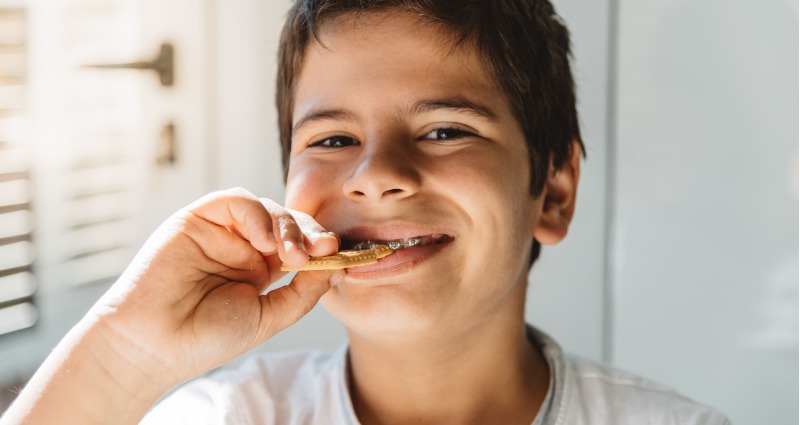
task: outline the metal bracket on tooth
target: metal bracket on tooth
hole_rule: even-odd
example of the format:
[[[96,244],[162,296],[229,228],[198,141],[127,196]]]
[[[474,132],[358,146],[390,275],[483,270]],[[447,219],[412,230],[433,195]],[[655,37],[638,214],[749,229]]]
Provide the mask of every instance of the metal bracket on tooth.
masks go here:
[[[403,241],[392,241],[387,244],[391,249],[395,250],[412,247],[420,243],[420,238],[410,238]]]

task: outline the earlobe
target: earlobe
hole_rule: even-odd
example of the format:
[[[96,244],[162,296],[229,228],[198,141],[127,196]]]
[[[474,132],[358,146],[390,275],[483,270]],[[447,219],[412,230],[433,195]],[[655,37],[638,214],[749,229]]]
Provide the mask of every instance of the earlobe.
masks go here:
[[[533,237],[542,244],[551,245],[560,242],[566,235],[574,213],[580,170],[581,145],[577,141],[573,141],[571,152],[567,160],[559,169],[554,169],[552,162],[543,191],[538,200],[541,207],[539,214],[533,227]]]

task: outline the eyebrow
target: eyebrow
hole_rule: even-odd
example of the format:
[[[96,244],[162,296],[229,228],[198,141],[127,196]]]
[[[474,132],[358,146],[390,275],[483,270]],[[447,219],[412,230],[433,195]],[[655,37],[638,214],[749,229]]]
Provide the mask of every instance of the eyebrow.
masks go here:
[[[410,115],[433,112],[440,110],[447,110],[459,113],[464,113],[487,119],[491,121],[497,121],[497,115],[493,110],[488,107],[459,97],[449,98],[427,100],[423,100],[413,103],[409,109]],[[317,122],[327,120],[357,122],[358,118],[356,114],[346,109],[319,109],[310,111],[294,124],[292,128],[292,134],[296,133],[300,128]]]
[[[448,110],[459,113],[464,113],[473,115],[493,121],[497,121],[497,114],[491,108],[459,97],[450,98],[416,101],[410,109],[411,114],[416,114],[429,112],[433,112],[439,110]]]
[[[299,128],[311,124],[315,122],[327,120],[357,122],[357,116],[353,112],[343,109],[319,109],[315,110],[311,110],[293,125],[292,134],[296,133]]]

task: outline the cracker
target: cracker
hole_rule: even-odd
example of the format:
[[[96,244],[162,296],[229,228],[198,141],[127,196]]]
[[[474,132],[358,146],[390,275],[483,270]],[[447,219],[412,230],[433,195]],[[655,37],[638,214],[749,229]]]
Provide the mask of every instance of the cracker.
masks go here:
[[[378,259],[388,256],[395,251],[386,245],[378,245],[369,249],[361,250],[349,250],[341,251],[334,255],[321,257],[312,257],[306,265],[302,267],[295,267],[284,264],[281,264],[281,271],[300,271],[341,269],[367,265],[377,263]]]

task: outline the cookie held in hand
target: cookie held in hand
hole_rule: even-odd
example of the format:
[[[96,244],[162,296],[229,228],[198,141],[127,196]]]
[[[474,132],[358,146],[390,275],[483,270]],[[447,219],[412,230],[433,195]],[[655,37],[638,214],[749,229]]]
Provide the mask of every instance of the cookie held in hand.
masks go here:
[[[358,250],[349,250],[341,251],[334,255],[321,257],[312,257],[306,265],[301,267],[295,267],[284,264],[281,264],[281,271],[301,271],[342,269],[372,264],[377,263],[378,260],[394,253],[393,249],[386,245],[377,245],[368,249]]]

